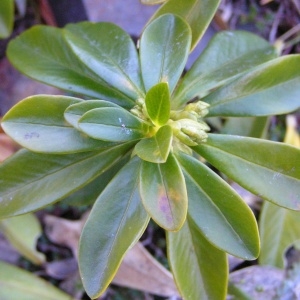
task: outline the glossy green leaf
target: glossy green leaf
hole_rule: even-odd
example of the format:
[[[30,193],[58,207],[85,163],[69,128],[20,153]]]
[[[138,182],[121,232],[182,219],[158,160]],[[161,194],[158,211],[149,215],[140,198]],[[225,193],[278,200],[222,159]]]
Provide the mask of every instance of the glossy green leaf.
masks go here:
[[[209,112],[209,116],[263,116],[288,113],[297,109],[300,107],[300,91],[299,87],[300,81],[300,55],[291,55],[278,58],[265,63],[257,67],[240,77],[230,84],[219,89],[202,100],[210,104]]]
[[[191,38],[191,31],[187,23],[180,18],[173,15],[169,14],[160,17],[148,25],[142,35],[140,42],[140,55],[142,75],[146,90],[147,91],[155,85],[161,82],[166,82],[169,84],[170,94],[173,91],[183,71],[189,54]]]
[[[168,157],[171,148],[172,142],[173,132],[171,126],[165,125],[159,129],[155,135],[149,138],[143,139],[136,144],[135,149],[135,153],[142,159],[149,162],[156,163],[165,163]]]
[[[127,107],[131,107],[135,104],[132,99],[113,88],[87,67],[82,62],[73,52],[64,38],[62,29],[46,26],[34,26],[10,42],[7,51],[8,58],[14,66],[20,71],[31,78],[47,84],[52,85],[65,90],[95,98],[109,100]]]
[[[12,137],[15,141],[31,151],[47,153],[70,153],[94,150],[105,148],[113,144],[104,142],[90,138],[66,123],[64,117],[64,112],[67,106],[83,101],[77,98],[61,96],[37,95],[25,99],[14,106],[2,119],[2,127],[7,134]]]
[[[1,0],[0,3],[0,38],[7,38],[12,33],[14,20],[14,1],[12,0]]]
[[[80,119],[78,125],[81,131],[82,131],[92,138],[106,141],[117,142],[123,142],[127,141],[136,140],[147,136],[149,130],[149,126],[140,119],[136,117],[132,114],[124,109],[120,108],[97,108],[87,112]]]
[[[179,107],[195,97],[203,98],[213,90],[233,80],[238,76],[248,71],[254,67],[274,58],[277,56],[275,48],[265,40],[249,32],[237,31],[223,31],[218,33],[213,37],[204,51],[195,62],[189,71],[187,72],[175,93],[174,100]]]
[[[257,257],[259,253],[259,235],[256,220],[251,210],[239,195],[220,177],[209,168],[194,158],[183,153],[178,153],[178,159],[184,172],[187,188],[189,203],[188,213],[191,219],[207,239],[218,248],[231,254],[238,257],[249,260]]]
[[[30,212],[41,208],[57,201],[67,196],[87,184],[102,173],[120,159],[130,148],[132,144],[125,144],[120,146],[116,146],[105,151],[87,152],[77,154],[63,155],[39,154],[30,152],[26,150],[21,150],[9,158],[0,165],[0,201],[1,207],[0,214],[0,218],[9,217]]]
[[[225,123],[223,127],[221,129],[221,133],[226,134],[230,134],[235,135],[252,137],[259,138],[264,138],[266,137],[270,122],[270,118],[268,117],[235,117],[231,118],[228,118]]]
[[[168,84],[163,82],[154,86],[147,92],[145,100],[145,103],[148,115],[152,122],[157,126],[161,126],[166,124],[170,117],[170,94],[168,86]]]
[[[110,86],[120,91],[129,97],[133,99],[144,96],[144,90],[141,78],[139,61],[136,47],[128,34],[115,24],[102,22],[98,23],[84,22],[80,23],[67,25],[64,31],[64,35],[68,43],[71,47],[75,54],[90,70],[96,74],[105,82]]]
[[[209,134],[207,142],[192,148],[199,154],[209,161],[213,165],[229,177],[248,190],[257,195],[278,205],[294,210],[300,210],[300,151],[298,148],[281,143],[274,142],[252,138],[217,134]]]
[[[295,241],[300,239],[300,216],[299,212],[288,210],[277,206],[269,202],[265,202],[262,208],[260,216],[259,224],[261,240],[261,252],[259,258],[259,263],[265,265],[271,265],[280,268],[284,268],[284,254],[288,247],[292,245]]]
[[[219,250],[211,245],[188,217],[182,228],[177,233],[168,232],[167,235],[168,256],[173,275],[178,288],[183,298],[187,300],[193,300],[197,299],[206,300],[216,299],[221,300],[226,298],[228,271],[227,259],[225,252]]]
[[[25,299],[28,300],[72,300],[72,297],[50,284],[46,281],[36,276],[31,273],[19,268],[9,264],[0,261],[0,296],[1,300]]]
[[[42,229],[38,219],[33,213],[6,219],[0,221],[0,228],[10,243],[21,255],[25,257],[33,263],[39,265],[43,264],[45,261],[45,256],[41,253],[36,250],[37,239],[42,235]]]
[[[186,187],[183,175],[179,165],[175,157],[170,153],[166,163],[159,164],[143,161],[140,176],[140,191],[143,202],[144,205],[149,214],[158,225],[167,230],[172,231],[176,231],[181,228],[186,218],[188,202],[187,197]]]
[[[201,38],[204,34],[212,19],[221,1],[219,0],[169,0],[162,6],[158,10],[152,18],[152,19],[157,18],[162,15],[170,13],[173,14],[178,15],[184,19],[190,26],[192,30],[192,39],[191,48],[193,49],[197,44]]]
[[[105,188],[107,185],[121,168],[128,162],[129,155],[124,155],[126,156],[112,166],[102,174],[86,185],[82,188],[78,190],[74,193],[63,199],[62,202],[64,204],[74,206],[86,206],[94,204],[94,203],[100,194]]]
[[[97,200],[86,223],[81,236],[79,254],[79,264],[82,280],[86,291],[92,299],[98,298],[105,290],[113,278],[126,252],[130,248],[138,241],[145,229],[149,221],[149,217],[142,204],[138,190],[141,161],[137,156],[128,162],[110,183]]]
[[[87,112],[91,110],[96,108],[111,107],[119,107],[119,106],[111,102],[100,100],[86,100],[88,101],[84,101],[71,105],[65,110],[64,115],[66,121],[74,127],[78,129],[79,129],[78,122],[81,117]]]

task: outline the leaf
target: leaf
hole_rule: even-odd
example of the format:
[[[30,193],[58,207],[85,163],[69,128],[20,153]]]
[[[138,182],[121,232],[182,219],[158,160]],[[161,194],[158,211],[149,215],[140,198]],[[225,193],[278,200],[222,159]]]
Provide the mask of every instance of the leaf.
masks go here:
[[[231,118],[227,118],[227,119],[221,130],[222,135],[223,134],[230,134],[235,135],[252,137],[259,138],[264,138],[266,137],[270,122],[270,118],[268,117],[233,117]]]
[[[70,24],[65,27],[64,34],[66,40],[75,54],[90,70],[96,74],[108,85],[120,91],[133,100],[144,96],[144,90],[141,78],[139,61],[136,48],[132,40],[128,34],[115,24],[103,22],[99,23],[82,22],[77,24]]]
[[[195,62],[191,68],[186,74],[175,92],[174,101],[179,107],[195,97],[203,98],[215,89],[234,80],[234,79],[258,65],[277,57],[276,49],[265,40],[252,33],[241,31],[223,31],[218,33],[213,37],[204,51]]]
[[[168,85],[168,84],[163,82],[154,86],[147,92],[145,100],[146,107],[149,117],[153,123],[157,126],[162,126],[166,124],[170,117],[170,95]]]
[[[15,141],[31,151],[49,153],[70,153],[94,150],[105,148],[112,145],[112,144],[89,138],[65,122],[64,117],[64,112],[67,106],[83,101],[77,98],[61,96],[37,95],[25,99],[17,104],[3,117],[2,126],[6,133],[14,139]]]
[[[14,1],[12,0],[1,0],[0,3],[0,39],[9,37],[12,32],[13,28],[14,18]]]
[[[105,108],[100,108],[89,111],[82,116],[79,121],[78,125],[81,131],[82,131],[92,138],[106,141],[117,142],[122,142],[135,140],[140,139],[146,136],[149,130],[149,126],[140,119],[134,116],[134,115],[122,108],[107,107]]]
[[[143,139],[137,143],[134,150],[137,155],[142,159],[149,162],[156,163],[165,163],[168,157],[171,148],[172,142],[173,132],[171,126],[165,125],[159,129],[155,135],[149,138]]]
[[[299,212],[288,210],[277,206],[271,203],[265,202],[261,211],[259,224],[261,240],[261,251],[259,259],[259,263],[263,265],[271,265],[275,267],[282,268],[284,267],[284,253],[288,247],[296,241],[300,239],[300,223]]]
[[[113,283],[118,285],[140,290],[164,297],[178,296],[178,292],[174,282],[172,274],[157,261],[144,247],[139,241],[138,243],[129,250],[125,256],[116,275],[113,280]]]
[[[2,300],[19,299],[38,300],[42,299],[47,300],[71,300],[72,297],[50,284],[46,281],[26,271],[9,264],[0,261],[0,297]]]
[[[161,16],[162,15],[171,13],[179,16],[183,18],[190,26],[192,30],[192,37],[191,50],[194,49],[204,34],[210,23],[221,1],[219,0],[168,0],[164,5],[160,7],[151,19],[151,21]]]
[[[80,118],[81,118],[83,114],[95,108],[112,107],[119,107],[119,106],[111,102],[100,100],[88,100],[82,102],[76,103],[72,105],[68,106],[64,113],[65,120],[71,125],[77,129],[79,130],[78,122]]]
[[[26,214],[26,215],[5,219],[0,222],[0,227],[3,232],[5,236],[9,241],[12,246],[22,255],[35,264],[40,265],[45,262],[45,256],[41,253],[36,250],[36,245],[38,237],[42,234],[41,226],[37,218],[32,214]]]
[[[93,299],[99,297],[105,290],[115,275],[126,252],[138,241],[145,229],[149,221],[149,217],[143,207],[138,190],[139,178],[139,173],[141,162],[139,158],[135,157],[128,164],[127,163],[110,183],[97,200],[84,227],[81,237],[79,252],[79,265],[83,283],[87,294]]]
[[[226,255],[224,252],[219,250],[210,244],[205,238],[197,229],[193,223],[188,217],[182,228],[177,233],[167,232],[167,236],[168,256],[173,275],[179,290],[183,298],[187,300],[201,299],[205,300],[216,299],[225,299],[226,297],[228,270]]]
[[[256,220],[252,212],[239,195],[220,177],[202,163],[190,156],[180,152],[177,157],[184,172],[186,182],[189,201],[188,213],[190,218],[195,224],[206,238],[210,242],[216,247],[233,255],[245,259],[249,260],[257,258],[259,251],[259,235]]]
[[[9,158],[0,165],[0,201],[1,207],[0,214],[0,218],[4,218],[27,213],[41,208],[57,201],[67,196],[87,184],[110,167],[122,157],[131,146],[129,143],[123,145],[114,147],[104,151],[88,152],[70,155],[61,155],[39,154],[30,152],[26,150],[21,150]]]
[[[117,162],[102,174],[74,193],[70,195],[62,200],[62,204],[73,206],[84,206],[91,205],[95,202],[99,195],[116,174],[127,162],[129,158],[127,153],[122,159]]]
[[[209,112],[209,116],[263,116],[288,113],[297,109],[300,107],[300,91],[299,87],[300,81],[300,68],[298,67],[300,63],[300,55],[291,55],[278,58],[265,63],[255,68],[237,79],[233,82],[219,89],[202,100],[210,104]]]
[[[94,98],[99,98],[117,103],[130,108],[134,105],[134,101],[127,96],[114,89],[93,72],[85,66],[73,52],[64,38],[62,29],[40,25],[32,27],[10,42],[7,51],[7,55],[13,66],[21,72],[33,79],[68,91],[88,96]]]
[[[187,23],[180,18],[176,16],[168,14],[160,17],[149,24],[143,33],[140,42],[140,55],[142,75],[146,90],[147,91],[155,85],[161,82],[166,82],[169,84],[170,94],[174,89],[181,75],[186,63],[190,49],[191,33],[190,29]]]
[[[230,178],[249,191],[275,204],[294,210],[300,210],[300,150],[294,147],[281,143],[274,142],[252,138],[217,134],[209,134],[208,141],[192,149],[209,161],[213,165]]]
[[[176,231],[180,229],[184,222],[186,217],[188,201],[185,183],[183,175],[179,165],[175,157],[170,153],[166,163],[159,164],[143,161],[140,176],[140,191],[142,200],[146,210],[156,223],[164,229],[172,231]]]

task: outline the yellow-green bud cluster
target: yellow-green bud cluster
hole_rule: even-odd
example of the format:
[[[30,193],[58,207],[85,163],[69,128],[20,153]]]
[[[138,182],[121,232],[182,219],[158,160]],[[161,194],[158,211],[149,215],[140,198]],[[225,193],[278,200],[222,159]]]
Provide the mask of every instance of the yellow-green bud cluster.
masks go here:
[[[171,119],[169,122],[169,124],[173,129],[174,134],[180,141],[189,146],[195,146],[207,140],[207,131],[211,130],[209,127],[202,119],[208,112],[209,104],[201,101],[197,101],[199,102],[187,104],[183,110],[171,111],[170,115]]]
[[[144,99],[140,98],[136,101],[137,104],[129,111],[133,114],[143,120],[148,121],[149,121],[149,118],[146,107],[145,108],[145,103]]]

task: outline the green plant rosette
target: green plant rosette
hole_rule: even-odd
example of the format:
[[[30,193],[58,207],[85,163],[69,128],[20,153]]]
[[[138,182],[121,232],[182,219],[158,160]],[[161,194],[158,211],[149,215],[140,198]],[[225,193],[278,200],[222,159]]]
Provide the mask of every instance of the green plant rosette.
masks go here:
[[[257,223],[251,210],[223,178],[221,172],[250,191],[275,204],[294,210],[300,210],[300,150],[281,143],[227,134],[211,133],[204,117],[252,117],[288,113],[300,107],[300,55],[277,57],[276,49],[260,38],[247,32],[219,32],[211,41],[203,53],[182,78],[182,73],[193,44],[208,26],[214,5],[206,20],[195,24],[184,17],[168,13],[157,16],[148,25],[141,36],[139,53],[130,37],[115,25],[108,23],[82,23],[67,25],[64,29],[36,26],[22,34],[9,44],[8,57],[14,66],[29,77],[74,93],[72,97],[37,95],[22,100],[3,117],[2,126],[6,133],[25,148],[9,158],[0,167],[0,217],[5,218],[34,211],[66,198],[71,201],[86,192],[93,208],[81,235],[79,250],[79,266],[84,287],[91,298],[98,298],[110,284],[126,252],[139,240],[151,218],[167,231],[167,242],[169,262],[178,288],[184,299],[225,299],[227,288],[227,253],[249,260],[257,258],[260,246]],[[207,166],[207,161],[220,172],[214,172]],[[164,5],[174,8],[171,0]]]

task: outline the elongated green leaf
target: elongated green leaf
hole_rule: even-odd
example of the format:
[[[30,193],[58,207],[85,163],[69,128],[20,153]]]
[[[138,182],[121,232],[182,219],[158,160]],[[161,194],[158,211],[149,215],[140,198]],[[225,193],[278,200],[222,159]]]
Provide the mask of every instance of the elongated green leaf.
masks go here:
[[[34,26],[9,43],[7,54],[9,59],[15,68],[31,78],[47,84],[55,86],[62,89],[100,99],[109,100],[127,107],[133,106],[134,102],[129,97],[114,89],[88,68],[81,61],[73,52],[64,38],[62,29],[59,29],[47,26]]]
[[[135,149],[135,153],[142,159],[149,162],[156,163],[165,163],[168,157],[171,148],[172,142],[173,132],[171,126],[166,125],[161,127],[154,136],[149,138],[143,139],[136,144]]]
[[[288,113],[297,109],[300,107],[300,91],[299,87],[300,81],[300,55],[291,55],[278,58],[265,63],[257,67],[240,77],[230,84],[219,89],[203,99],[203,101],[210,103],[209,116],[263,116]]]
[[[23,299],[30,300],[71,300],[72,297],[55,287],[50,284],[46,281],[26,271],[6,263],[0,261],[0,296],[1,300]]]
[[[221,1],[219,0],[168,0],[155,14],[151,20],[165,14],[169,13],[173,14],[178,15],[184,19],[190,26],[192,30],[192,39],[191,48],[193,49],[197,44],[205,32],[211,21]]]
[[[72,194],[62,200],[62,203],[73,206],[86,206],[94,204],[94,203],[100,194],[104,190],[107,185],[121,168],[127,163],[129,159],[128,153],[124,158],[117,162],[102,174],[79,190]]]
[[[97,108],[87,112],[80,119],[78,125],[80,129],[89,136],[95,139],[114,142],[122,142],[134,140],[142,138],[147,136],[149,130],[149,126],[140,119],[136,117],[132,114],[124,109],[111,107],[112,108]]]
[[[147,112],[151,120],[155,125],[160,126],[165,125],[169,119],[170,115],[170,95],[169,91],[168,84],[163,82],[158,84],[154,86],[147,92],[146,96],[145,101]]]
[[[282,268],[284,267],[284,253],[289,246],[295,241],[300,239],[300,214],[297,212],[285,209],[268,202],[265,202],[261,211],[259,224],[261,240],[261,252],[259,258],[259,263],[265,265],[271,265],[275,267]]]
[[[42,233],[42,229],[40,224],[38,220],[34,214],[28,214],[24,215],[6,219],[0,221],[0,228],[3,232],[6,237],[9,241],[19,253],[25,257],[33,263],[39,265],[45,262],[45,256],[41,253],[36,250],[36,246],[37,240]]]
[[[177,156],[184,171],[188,194],[189,203],[188,214],[195,224],[206,238],[214,245],[218,248],[231,254],[248,260],[256,258],[259,252],[259,235],[256,220],[252,212],[239,195],[220,177],[202,163],[188,155],[181,153]]]
[[[253,193],[259,195],[264,199],[271,201],[278,205],[295,210],[300,210],[300,150],[295,147],[280,143],[245,137],[216,134],[210,134],[207,142],[192,148],[201,155],[222,172],[242,186]]]
[[[119,106],[111,102],[100,100],[86,100],[88,101],[84,101],[71,105],[65,110],[64,115],[66,121],[74,127],[78,129],[79,129],[78,122],[81,117],[87,112],[95,108],[112,107],[119,107]]]
[[[0,218],[4,218],[26,213],[33,211],[57,201],[67,196],[71,193],[79,189],[98,176],[122,157],[131,146],[130,144],[124,144],[105,151],[87,152],[70,155],[61,155],[39,154],[30,152],[26,150],[21,150],[12,156],[0,165],[0,203],[1,207],[0,214]]]
[[[170,94],[174,89],[180,77],[185,66],[190,48],[191,36],[191,32],[188,24],[178,17],[170,14],[161,17],[149,24],[146,28],[140,40],[140,54],[142,75],[146,90],[147,91],[155,85],[161,82],[166,82],[169,84]]]
[[[144,96],[144,90],[141,78],[139,61],[136,48],[132,40],[128,34],[119,27],[114,24],[105,22],[99,23],[81,22],[83,23],[71,24],[67,25],[64,31],[64,36],[74,52],[81,61],[91,70],[99,76],[104,82],[133,99]]]
[[[216,34],[185,76],[175,92],[174,101],[179,106],[196,97],[202,98],[208,94],[213,90],[227,83],[256,66],[274,58],[277,56],[275,48],[265,40],[249,32],[237,31],[223,31]]]
[[[221,300],[226,298],[228,270],[226,254],[211,245],[188,217],[182,228],[177,233],[168,232],[167,234],[168,256],[173,275],[179,290],[183,298],[187,300],[193,300],[197,299],[206,300],[216,299]]]
[[[186,187],[183,175],[179,165],[172,153],[170,153],[166,163],[159,164],[143,161],[140,177],[140,191],[143,202],[144,205],[149,214],[158,225],[169,231],[176,231],[180,229],[185,220],[187,212],[187,196]]]
[[[266,137],[270,121],[270,117],[235,117],[233,118],[228,118],[225,123],[223,127],[221,129],[221,133],[226,134],[230,134],[235,135],[252,137],[259,138],[264,138]]]
[[[12,0],[1,0],[0,3],[0,38],[8,38],[11,33],[13,29],[14,15],[14,1]]]
[[[80,242],[79,257],[79,265],[83,283],[88,295],[93,299],[99,297],[105,290],[113,278],[126,252],[130,248],[137,242],[144,231],[149,221],[149,217],[144,208],[141,201],[138,190],[141,161],[137,156],[127,164],[120,171],[103,192],[97,200],[94,206],[83,230]]]
[[[75,103],[81,103],[82,100],[71,97],[43,95],[38,95],[27,98],[15,105],[4,117],[2,121],[2,127],[7,134],[24,147],[32,151],[47,153],[70,153],[94,150],[105,148],[113,144],[104,142],[90,138],[66,123],[64,117],[64,112],[67,107]]]

